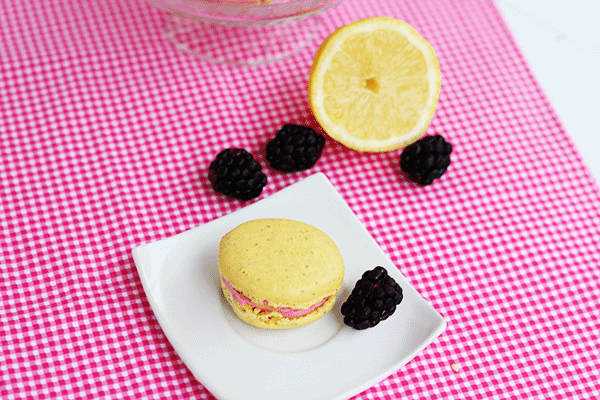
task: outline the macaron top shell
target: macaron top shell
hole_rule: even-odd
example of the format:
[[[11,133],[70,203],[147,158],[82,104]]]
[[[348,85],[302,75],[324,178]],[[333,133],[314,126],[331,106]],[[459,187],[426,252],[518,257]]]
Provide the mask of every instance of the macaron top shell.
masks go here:
[[[284,219],[260,219],[247,222],[238,226],[223,237],[219,250],[219,271],[234,287],[245,295],[274,307],[308,306],[337,293],[344,276],[344,264],[342,256],[335,242],[324,232],[306,223]]]

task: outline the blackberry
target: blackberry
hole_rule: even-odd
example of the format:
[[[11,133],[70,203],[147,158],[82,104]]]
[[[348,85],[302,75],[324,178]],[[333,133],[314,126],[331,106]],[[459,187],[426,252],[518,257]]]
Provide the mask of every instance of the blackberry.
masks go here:
[[[229,148],[221,151],[210,164],[208,177],[214,190],[225,195],[242,200],[249,200],[259,196],[267,182],[267,178],[263,172],[261,166],[246,149],[234,148]]]
[[[289,124],[285,124],[268,143],[266,147],[266,158],[273,169],[283,172],[292,172],[304,170],[312,168],[320,157],[325,144],[325,140],[324,136],[315,132],[312,128],[299,125]]]
[[[440,135],[435,135],[431,136],[426,136],[406,147],[401,154],[400,161],[400,166],[403,171],[407,173],[409,179],[421,185],[430,185],[436,179],[440,178],[446,171],[450,163],[450,154],[453,150],[452,145],[448,142]]]
[[[389,276],[386,269],[380,266],[376,266],[373,270],[367,270],[357,282],[349,297],[341,306],[341,312],[344,317],[344,323],[354,329],[361,330],[376,326],[381,321],[385,320],[395,312],[396,306],[400,304],[403,299],[403,292],[401,287],[397,284],[393,278]]]

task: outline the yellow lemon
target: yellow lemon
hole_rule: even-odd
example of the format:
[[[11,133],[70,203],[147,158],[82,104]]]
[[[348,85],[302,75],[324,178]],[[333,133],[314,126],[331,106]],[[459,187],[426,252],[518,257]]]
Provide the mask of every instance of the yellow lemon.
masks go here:
[[[378,152],[390,151],[406,146],[422,137],[435,112],[440,92],[441,80],[439,62],[431,45],[406,22],[386,17],[375,17],[360,20],[341,27],[331,34],[321,45],[313,61],[309,79],[309,103],[315,117],[328,136],[357,151]]]

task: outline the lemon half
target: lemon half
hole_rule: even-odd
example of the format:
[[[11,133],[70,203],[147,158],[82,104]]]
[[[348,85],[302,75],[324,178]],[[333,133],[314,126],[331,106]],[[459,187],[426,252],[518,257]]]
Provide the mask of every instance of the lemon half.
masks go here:
[[[321,44],[314,58],[309,77],[309,103],[315,117],[323,129],[330,137],[355,150],[370,152],[384,152],[404,147],[422,137],[435,112],[441,88],[441,79],[439,63],[432,46],[408,23],[388,17],[375,17],[360,20],[337,29]]]

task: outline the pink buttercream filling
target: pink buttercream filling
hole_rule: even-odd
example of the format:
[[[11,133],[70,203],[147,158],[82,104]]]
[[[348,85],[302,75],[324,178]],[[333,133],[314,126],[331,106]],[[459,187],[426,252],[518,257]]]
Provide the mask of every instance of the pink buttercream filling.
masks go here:
[[[233,296],[234,300],[243,305],[248,304],[258,309],[266,311],[275,311],[280,313],[284,318],[297,318],[305,315],[311,312],[321,306],[327,301],[329,297],[325,298],[318,303],[306,309],[295,309],[284,307],[278,307],[276,308],[268,307],[268,301],[264,300],[263,302],[264,306],[257,305],[240,292],[233,288],[230,282],[222,276],[221,277],[225,285]]]

